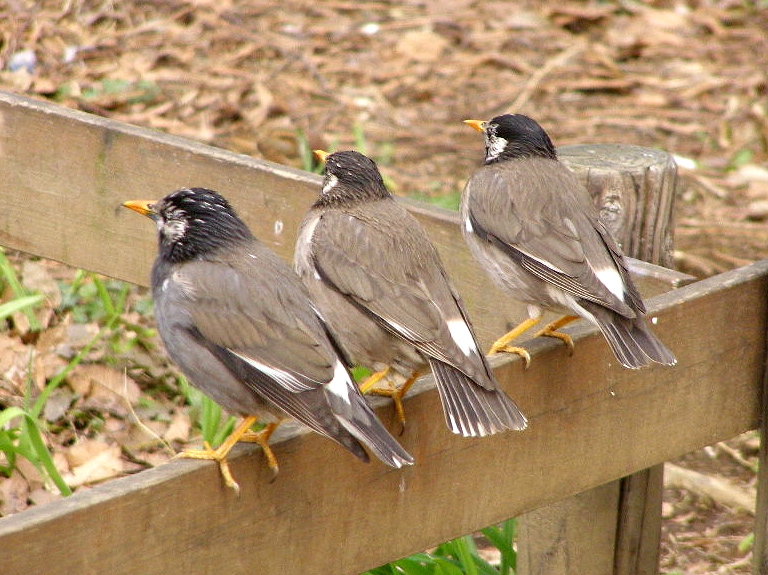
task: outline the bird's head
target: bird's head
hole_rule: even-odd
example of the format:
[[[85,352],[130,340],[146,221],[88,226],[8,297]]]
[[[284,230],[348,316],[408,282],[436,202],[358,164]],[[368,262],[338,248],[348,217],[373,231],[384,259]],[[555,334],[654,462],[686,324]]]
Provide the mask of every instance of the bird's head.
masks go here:
[[[536,121],[522,114],[507,114],[494,117],[490,121],[466,120],[464,122],[474,129],[484,133],[486,154],[484,163],[489,164],[505,159],[529,157],[543,157],[553,159],[557,159],[556,151],[547,133]]]
[[[122,205],[150,218],[157,224],[160,256],[175,262],[203,257],[227,245],[253,238],[245,222],[238,217],[228,201],[216,192],[203,188],[182,188],[157,201],[136,200],[126,202]]]
[[[381,175],[375,162],[366,156],[355,151],[342,151],[329,154],[320,150],[315,150],[315,156],[325,163],[324,180],[319,203],[326,205],[336,205],[389,197],[391,193],[386,189]]]

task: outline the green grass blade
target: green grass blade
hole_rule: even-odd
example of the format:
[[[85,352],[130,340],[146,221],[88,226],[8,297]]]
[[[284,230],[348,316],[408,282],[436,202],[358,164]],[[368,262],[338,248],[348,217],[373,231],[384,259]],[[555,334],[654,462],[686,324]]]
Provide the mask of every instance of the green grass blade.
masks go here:
[[[501,556],[501,560],[498,572],[502,575],[508,575],[516,570],[516,552],[513,545],[515,534],[515,519],[510,519],[497,526],[491,526],[481,530],[483,534],[500,552]]]
[[[0,305],[0,321],[15,313],[21,311],[25,311],[34,306],[40,303],[44,300],[44,295],[40,294],[35,294],[16,298]]]
[[[103,307],[107,318],[113,318],[117,313],[114,304],[104,281],[96,274],[91,274],[91,278]]]
[[[62,495],[67,496],[71,495],[72,491],[63,479],[56,468],[50,453],[42,438],[37,421],[25,413],[25,416],[22,431],[22,436],[28,438],[36,453],[37,460],[42,466],[50,478],[59,490]]]
[[[14,457],[8,457],[11,452],[22,455],[37,467],[41,466],[63,495],[71,495],[71,490],[56,469],[49,451],[42,438],[37,421],[30,414],[18,407],[10,407],[0,412],[0,429],[5,430],[6,426],[13,420],[18,418],[22,419],[18,427],[21,433],[15,446],[6,435],[0,443],[0,450],[6,453],[12,470]]]
[[[0,247],[0,273],[10,288],[14,295],[14,299],[24,298],[28,296],[28,292],[21,284],[11,264],[7,258],[4,249]],[[22,310],[28,319],[30,330],[35,331],[39,331],[42,326],[33,311],[25,306]]]

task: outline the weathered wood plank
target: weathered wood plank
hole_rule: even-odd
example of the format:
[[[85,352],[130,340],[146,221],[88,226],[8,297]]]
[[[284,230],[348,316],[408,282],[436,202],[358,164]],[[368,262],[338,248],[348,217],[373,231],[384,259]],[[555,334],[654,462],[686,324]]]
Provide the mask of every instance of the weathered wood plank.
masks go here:
[[[753,571],[755,575],[768,575],[768,352],[765,359],[766,365],[766,370],[763,382],[761,403],[760,422],[760,446],[758,455],[757,494],[755,509],[754,545],[753,558]],[[766,332],[766,339],[768,342],[768,332]]]
[[[591,575],[612,575],[614,566],[613,556],[604,550],[614,550],[619,509],[616,504],[619,497],[620,481],[612,481],[524,514],[525,520],[518,523],[518,572],[528,575],[542,575],[587,573]]]
[[[660,550],[660,538],[662,522],[661,510],[663,495],[664,464],[659,464],[624,478],[620,482],[618,524],[613,575],[654,575],[658,573]]]
[[[365,466],[320,436],[306,434],[275,445],[282,472],[273,483],[257,449],[239,446],[232,468],[243,489],[239,499],[222,487],[214,465],[181,460],[0,521],[0,538],[4,575],[35,573],[208,573],[257,571],[264,574],[294,572],[299,564],[304,574],[353,574],[470,531],[581,492],[719,440],[731,437],[757,426],[764,369],[768,308],[768,265],[768,260],[675,290],[649,301],[658,334],[673,347],[679,358],[677,367],[630,371],[617,366],[609,349],[594,330],[580,323],[573,331],[578,343],[571,359],[556,342],[536,341],[530,345],[537,357],[526,372],[519,361],[496,357],[493,365],[502,385],[520,404],[532,422],[528,431],[472,440],[452,436],[445,428],[434,390],[407,399],[409,426],[402,440],[418,461],[412,469],[394,471],[376,463]]]

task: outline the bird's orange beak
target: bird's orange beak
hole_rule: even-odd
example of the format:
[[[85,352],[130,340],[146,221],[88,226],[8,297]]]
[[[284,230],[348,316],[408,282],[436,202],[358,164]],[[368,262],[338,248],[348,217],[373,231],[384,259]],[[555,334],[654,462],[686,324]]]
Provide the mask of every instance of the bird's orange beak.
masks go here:
[[[123,206],[136,212],[142,215],[150,217],[155,213],[152,208],[156,201],[154,200],[133,200],[131,201],[127,201],[122,204]]]
[[[328,155],[331,155],[327,152],[322,150],[317,149],[312,151],[316,159],[321,162],[325,163],[325,161]]]
[[[464,120],[463,122],[479,132],[483,132],[487,121],[479,120]]]

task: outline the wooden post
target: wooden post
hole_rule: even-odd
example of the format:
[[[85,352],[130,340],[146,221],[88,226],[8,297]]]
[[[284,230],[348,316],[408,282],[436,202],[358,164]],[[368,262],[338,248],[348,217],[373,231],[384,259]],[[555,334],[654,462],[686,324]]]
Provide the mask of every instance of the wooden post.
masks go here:
[[[758,457],[757,495],[756,499],[753,558],[753,570],[756,575],[768,575],[768,352],[766,358],[761,402],[760,421],[760,447]],[[768,341],[768,333],[765,340]]]
[[[520,573],[524,575],[543,573],[550,575],[650,575],[658,572],[663,466],[659,465],[531,512],[519,518]],[[582,179],[600,210],[601,218],[617,239],[626,255],[668,267],[672,261],[672,216],[677,180],[676,166],[669,153],[645,148],[610,144],[569,146],[558,149],[559,158]],[[666,342],[673,350],[675,342]]]

